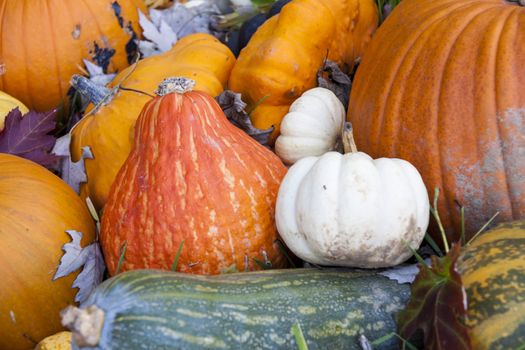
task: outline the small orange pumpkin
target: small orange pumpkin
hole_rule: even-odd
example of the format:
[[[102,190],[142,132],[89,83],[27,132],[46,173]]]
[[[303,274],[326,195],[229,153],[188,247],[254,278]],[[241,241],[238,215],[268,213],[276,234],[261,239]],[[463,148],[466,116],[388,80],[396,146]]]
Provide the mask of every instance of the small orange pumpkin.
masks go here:
[[[180,245],[184,242],[177,269],[183,272],[203,274],[216,274],[233,266],[240,271],[259,268],[254,259],[270,261],[274,267],[283,267],[286,261],[276,241],[277,233],[274,218],[276,197],[280,183],[286,172],[286,168],[277,156],[259,144],[229,122],[214,98],[200,91],[190,91],[192,80],[176,78],[175,93],[158,92],[161,96],[147,103],[137,121],[134,146],[112,186],[102,219],[101,240],[109,273],[114,274],[125,244],[124,262],[120,271],[144,268],[170,269]]]
[[[31,109],[45,111],[54,108],[61,103],[70,87],[69,80],[74,73],[81,73],[79,66],[83,66],[83,59],[88,59],[100,65],[108,72],[114,72],[124,68],[134,59],[137,49],[135,41],[142,32],[138,22],[138,10],[148,13],[142,0],[7,0],[0,0],[0,64],[3,68],[4,74],[0,74],[0,89],[17,98]]]

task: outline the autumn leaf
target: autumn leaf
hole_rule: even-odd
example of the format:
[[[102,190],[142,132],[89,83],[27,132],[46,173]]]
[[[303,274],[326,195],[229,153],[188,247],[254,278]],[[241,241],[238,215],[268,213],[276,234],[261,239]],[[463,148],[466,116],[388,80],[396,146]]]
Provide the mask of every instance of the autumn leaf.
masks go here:
[[[85,247],[81,247],[82,232],[70,230],[66,232],[72,237],[72,242],[67,243],[63,246],[64,254],[62,258],[55,274],[53,280],[70,275],[74,272],[83,267],[83,269],[74,281],[72,287],[79,289],[74,301],[81,303],[86,300],[94,289],[102,282],[105,266],[102,253],[98,241],[96,241]]]
[[[424,334],[424,348],[430,350],[467,350],[471,348],[468,329],[463,322],[467,315],[467,304],[466,295],[460,275],[456,269],[456,265],[461,249],[460,244],[454,244],[447,255],[442,258],[432,257],[430,267],[423,264],[419,265],[420,271],[412,286],[410,299],[406,309],[398,314],[398,333],[405,339],[410,339],[418,330],[422,330]]]
[[[225,90],[222,94],[217,97],[218,102],[228,119],[232,124],[244,131],[262,145],[268,145],[270,136],[273,130],[273,127],[266,130],[262,130],[254,127],[248,114],[245,109],[247,105],[241,98],[241,94],[229,90]]]
[[[347,110],[349,103],[349,98],[351,86],[352,83],[350,77],[342,71],[337,64],[338,63],[328,60],[326,60],[322,69],[318,71],[317,80],[318,86],[331,90],[338,98]]]
[[[31,160],[43,166],[50,168],[54,168],[58,163],[58,158],[50,153],[57,139],[50,134],[56,127],[57,110],[42,113],[31,111],[22,117],[20,110],[17,107],[6,116],[4,129],[0,133],[0,153],[7,153]]]
[[[80,193],[80,184],[87,182],[87,175],[85,169],[85,159],[93,159],[93,154],[88,146],[82,147],[82,152],[81,159],[77,162],[72,161],[70,152],[71,134],[66,134],[57,140],[52,152],[55,155],[60,158],[60,169],[61,177],[76,193]]]

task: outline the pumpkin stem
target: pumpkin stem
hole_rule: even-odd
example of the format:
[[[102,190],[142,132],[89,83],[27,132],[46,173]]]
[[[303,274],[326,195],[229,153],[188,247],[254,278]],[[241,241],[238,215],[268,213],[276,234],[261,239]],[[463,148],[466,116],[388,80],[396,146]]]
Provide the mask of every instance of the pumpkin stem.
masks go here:
[[[173,77],[165,79],[161,82],[158,88],[155,92],[158,96],[164,96],[170,93],[176,93],[183,94],[192,91],[196,83],[195,81],[187,78],[181,77]]]
[[[104,321],[104,311],[99,308],[95,305],[92,305],[87,308],[81,309],[74,306],[69,306],[61,312],[62,324],[64,326],[71,330],[73,334],[73,338],[76,344],[80,347],[93,347],[97,346],[99,342]]]
[[[75,74],[71,79],[70,83],[72,87],[76,89],[82,96],[86,98],[95,105],[98,105],[103,102],[107,103],[112,100],[110,98],[108,102],[106,99],[112,94],[112,90],[103,86],[97,84],[92,81],[84,76]]]
[[[342,140],[344,153],[354,153],[358,152],[358,150],[354,140],[353,133],[353,128],[351,123],[349,122],[345,122],[343,130]]]

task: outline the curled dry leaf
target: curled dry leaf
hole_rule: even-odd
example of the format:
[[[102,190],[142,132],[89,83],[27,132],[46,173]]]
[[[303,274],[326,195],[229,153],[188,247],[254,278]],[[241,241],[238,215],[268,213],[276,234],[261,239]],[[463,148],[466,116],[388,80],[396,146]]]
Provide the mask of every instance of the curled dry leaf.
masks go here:
[[[230,90],[226,90],[217,97],[217,101],[230,122],[237,127],[244,131],[262,145],[268,146],[270,135],[273,131],[273,127],[266,130],[259,129],[253,126],[249,115],[245,110],[247,104],[242,101],[241,95]]]
[[[461,277],[456,268],[456,264],[461,251],[460,245],[454,244],[447,255],[441,259],[433,255],[430,267],[420,263],[420,271],[412,286],[410,299],[406,309],[399,313],[397,319],[399,334],[405,339],[410,339],[418,330],[422,330],[424,334],[424,348],[431,350],[470,350],[471,346],[468,330],[464,322],[467,316],[467,303],[465,290],[461,281]]]
[[[323,68],[319,70],[317,77],[318,86],[331,90],[338,98],[343,104],[346,110],[348,108],[349,102],[350,91],[352,83],[350,77],[342,71],[336,63],[330,60],[326,60]]]
[[[0,152],[12,154],[35,162],[43,166],[50,168],[56,167],[58,163],[58,158],[50,152],[56,143],[56,138],[49,134],[56,128],[57,110],[52,110],[47,112],[41,113],[29,111],[24,117],[17,107],[6,116],[4,129],[0,131]]]
[[[85,301],[92,291],[102,282],[105,266],[102,253],[98,242],[96,241],[85,247],[81,247],[82,232],[70,230],[66,232],[72,237],[72,242],[67,243],[63,246],[64,254],[62,258],[55,274],[53,280],[69,275],[74,272],[83,267],[81,272],[74,281],[72,287],[79,289],[74,301],[81,302]]]
[[[58,139],[52,151],[52,154],[60,158],[60,163],[61,177],[75,192],[80,193],[80,183],[87,182],[87,177],[85,169],[85,159],[93,159],[93,156],[89,147],[83,147],[81,159],[77,162],[72,161],[70,152],[71,134],[66,134],[66,135]]]

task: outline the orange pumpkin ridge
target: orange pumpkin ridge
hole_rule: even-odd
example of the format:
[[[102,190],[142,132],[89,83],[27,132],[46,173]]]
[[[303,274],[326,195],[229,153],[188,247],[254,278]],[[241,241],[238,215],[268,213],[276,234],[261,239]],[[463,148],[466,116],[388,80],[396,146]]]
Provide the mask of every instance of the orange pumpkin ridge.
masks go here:
[[[525,61],[525,46],[516,44],[525,41],[525,8],[501,0],[417,0],[404,0],[387,19],[377,32],[363,58],[353,83],[348,118],[354,125],[357,147],[375,157],[397,157],[410,161],[421,172],[431,199],[436,186],[440,188],[439,212],[450,241],[458,241],[461,230],[460,204],[465,207],[467,237],[473,234],[499,210],[498,221],[525,218],[525,169],[523,158],[525,147],[525,95],[520,92],[525,79],[525,67],[516,63]],[[436,234],[434,238],[441,242],[441,238]]]
[[[115,273],[123,244],[128,243],[122,271],[141,268],[154,268],[169,269],[183,240],[184,244],[178,264],[178,270],[191,273],[216,274],[234,264],[241,272],[247,262],[250,269],[258,269],[252,259],[265,260],[265,253],[273,266],[284,266],[285,260],[275,241],[277,236],[274,220],[276,195],[286,169],[277,157],[230,123],[212,97],[200,91],[174,93],[155,98],[146,105],[137,122],[133,149],[120,171],[111,189],[102,220],[101,240],[110,273]]]

